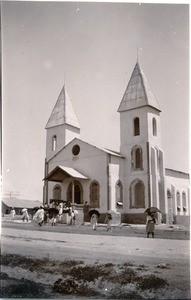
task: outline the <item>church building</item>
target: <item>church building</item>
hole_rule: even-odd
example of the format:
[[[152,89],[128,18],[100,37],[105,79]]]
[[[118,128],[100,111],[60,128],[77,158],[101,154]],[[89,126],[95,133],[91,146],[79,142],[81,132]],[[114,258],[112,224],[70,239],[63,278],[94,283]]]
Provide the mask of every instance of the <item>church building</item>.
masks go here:
[[[119,214],[121,223],[145,223],[145,210],[152,206],[157,207],[162,212],[161,217],[162,222],[170,224],[174,223],[188,225],[189,221],[189,174],[166,168],[161,142],[161,128],[160,107],[149,85],[140,65],[137,61],[118,109],[120,116],[120,139],[119,152],[100,148],[80,139],[80,125],[70,99],[67,94],[65,84],[62,89],[46,126],[46,150],[43,203],[49,206],[52,201],[69,201],[81,211],[86,200],[90,207],[98,210],[101,215],[111,210]]]

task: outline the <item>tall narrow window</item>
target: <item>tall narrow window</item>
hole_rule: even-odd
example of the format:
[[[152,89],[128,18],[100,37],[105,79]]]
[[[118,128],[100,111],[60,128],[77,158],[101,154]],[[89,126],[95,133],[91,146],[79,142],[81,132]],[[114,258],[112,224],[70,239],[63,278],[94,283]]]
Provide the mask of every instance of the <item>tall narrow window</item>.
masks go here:
[[[157,125],[155,117],[154,119],[153,117],[152,121],[153,135],[156,136],[157,136]]]
[[[57,137],[55,134],[52,139],[52,151],[55,151],[57,146]]]
[[[182,200],[183,212],[186,213],[187,209],[186,197],[186,193],[184,192],[182,192]]]
[[[141,170],[143,170],[143,166],[142,149],[140,146],[137,145],[133,147],[131,151],[131,157],[132,171]]]
[[[180,214],[181,210],[181,205],[180,196],[180,192],[178,191],[176,195],[177,205],[177,213]]]
[[[100,204],[99,201],[100,203],[99,199],[100,201],[100,187],[98,182],[97,181],[93,181],[90,185],[90,203],[91,207],[98,208],[99,208]]]
[[[120,180],[118,180],[116,184],[116,203],[118,207],[122,207],[123,205],[123,188],[122,184]]]
[[[136,169],[140,169],[141,167],[141,158],[142,158],[141,154],[141,150],[139,147],[137,150],[136,148],[135,155],[135,167]]]
[[[57,184],[56,184],[53,189],[53,199],[56,200],[61,200],[61,186]]]
[[[140,126],[139,119],[137,116],[134,120],[134,134],[135,136],[140,135]]]

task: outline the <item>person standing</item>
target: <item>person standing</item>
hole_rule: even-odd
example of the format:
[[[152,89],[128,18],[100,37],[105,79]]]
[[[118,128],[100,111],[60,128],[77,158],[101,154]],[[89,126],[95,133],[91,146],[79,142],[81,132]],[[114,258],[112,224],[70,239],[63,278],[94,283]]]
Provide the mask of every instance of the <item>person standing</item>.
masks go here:
[[[155,227],[156,221],[155,214],[153,213],[149,213],[151,214],[148,214],[146,222],[146,228],[147,238],[149,238],[149,235],[152,234],[152,238],[154,238]]]
[[[12,207],[10,213],[12,219],[13,221],[16,213],[14,207]]]
[[[89,221],[88,217],[89,211],[89,206],[87,201],[86,201],[83,207],[83,225],[86,221],[87,223],[87,219]]]
[[[40,225],[38,226],[42,226],[44,219],[44,208],[45,207],[41,206],[40,207],[37,211],[33,217],[33,219]]]

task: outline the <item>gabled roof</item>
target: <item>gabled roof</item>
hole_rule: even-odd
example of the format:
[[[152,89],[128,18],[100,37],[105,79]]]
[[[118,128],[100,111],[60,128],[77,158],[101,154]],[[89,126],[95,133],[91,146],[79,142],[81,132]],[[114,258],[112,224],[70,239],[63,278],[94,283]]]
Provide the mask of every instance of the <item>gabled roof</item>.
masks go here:
[[[5,205],[9,207],[22,208],[28,208],[26,209],[37,207],[35,206],[40,206],[43,204],[40,201],[36,200],[29,200],[13,198],[3,198],[2,201]]]
[[[49,119],[46,125],[46,129],[56,126],[67,124],[75,127],[80,128],[80,126],[76,115],[73,108],[72,104],[68,95],[66,91],[65,85],[64,85],[61,91],[53,110]]]
[[[112,150],[101,148],[99,147],[84,141],[78,138],[75,138],[71,141],[57,152],[55,155],[50,158],[47,162],[51,161],[54,157],[55,157],[65,148],[71,143],[75,140],[81,141],[81,142],[91,146],[95,148],[108,154],[110,154],[114,156],[121,157],[119,158],[124,158],[124,156],[123,156],[118,152]]]
[[[87,179],[89,178],[85,176],[76,170],[70,167],[61,166],[57,166],[46,176],[45,180],[46,179],[50,181],[62,182],[65,178],[71,178],[69,177],[80,179]]]
[[[119,107],[118,110],[120,112],[129,110],[137,108],[144,106],[150,106],[158,110],[159,111],[161,111],[160,107],[152,91],[142,70],[140,66],[138,61],[137,61],[125,92]]]

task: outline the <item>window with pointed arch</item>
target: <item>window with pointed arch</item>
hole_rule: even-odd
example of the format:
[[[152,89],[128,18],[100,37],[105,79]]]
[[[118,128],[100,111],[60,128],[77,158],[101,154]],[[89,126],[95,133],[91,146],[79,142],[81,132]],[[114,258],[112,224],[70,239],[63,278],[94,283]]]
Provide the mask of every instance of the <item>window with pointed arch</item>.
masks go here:
[[[123,188],[122,183],[119,179],[116,183],[115,189],[116,195],[116,203],[117,207],[121,207],[122,209],[123,205]]]
[[[138,117],[137,116],[134,120],[134,136],[136,136],[140,135],[140,121]]]
[[[155,118],[153,116],[152,123],[153,135],[156,136],[157,136],[157,123]]]
[[[186,194],[183,190],[182,195],[182,204],[184,215],[187,211],[187,207],[186,198]]]
[[[145,208],[145,187],[143,181],[139,180],[140,179],[135,179],[130,185],[130,208]]]
[[[180,193],[178,190],[176,194],[177,209],[177,214],[180,214],[181,210],[181,204]]]
[[[133,147],[131,151],[131,167],[132,171],[143,170],[143,156],[142,152],[143,152],[141,147],[137,145]]]
[[[57,147],[57,137],[55,134],[52,139],[52,151],[55,151]]]
[[[100,186],[98,182],[98,181],[95,180],[91,182],[90,187],[90,206],[95,208],[99,208],[100,206]]]
[[[56,184],[53,188],[53,199],[57,200],[61,200],[61,186],[58,184]]]

